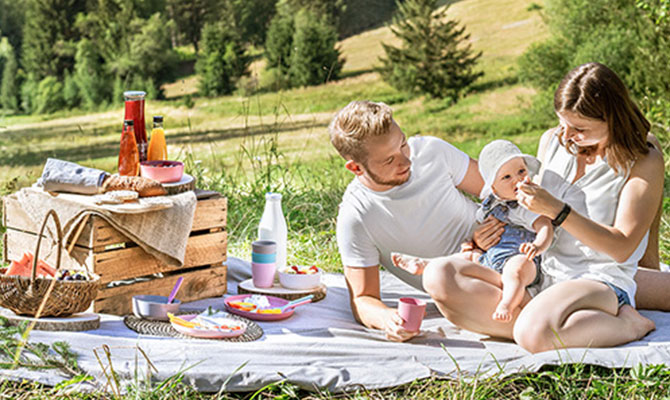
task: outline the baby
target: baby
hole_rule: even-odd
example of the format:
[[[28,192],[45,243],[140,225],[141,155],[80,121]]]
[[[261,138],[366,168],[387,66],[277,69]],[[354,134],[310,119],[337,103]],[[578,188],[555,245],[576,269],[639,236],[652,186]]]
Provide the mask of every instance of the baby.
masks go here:
[[[502,297],[492,316],[495,321],[508,322],[512,319],[512,314],[522,301],[525,287],[540,279],[540,255],[550,246],[553,235],[553,227],[549,218],[535,214],[518,205],[516,198],[517,186],[529,177],[529,172],[533,174],[538,172],[540,163],[536,158],[524,154],[512,143],[506,140],[495,140],[484,147],[479,156],[479,170],[485,184],[480,195],[482,201],[476,215],[479,224],[490,215],[507,224],[499,242],[485,252],[477,249],[472,242],[463,243],[461,255],[473,261],[489,267],[502,274]],[[411,273],[421,274],[430,260],[392,252],[392,260],[395,265]]]

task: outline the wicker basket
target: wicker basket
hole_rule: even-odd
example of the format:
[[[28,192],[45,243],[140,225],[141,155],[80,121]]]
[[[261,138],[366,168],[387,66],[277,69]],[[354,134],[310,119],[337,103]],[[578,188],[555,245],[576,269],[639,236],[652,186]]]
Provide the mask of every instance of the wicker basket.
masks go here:
[[[59,219],[54,211],[50,210],[45,217],[39,232],[33,263],[31,277],[0,275],[0,305],[20,315],[27,315],[35,317],[62,317],[87,310],[97,295],[100,279],[96,276],[91,276],[91,279],[83,281],[64,281],[51,278],[36,277],[36,268],[43,233],[50,216],[54,220],[58,237],[56,270],[60,269],[63,237]]]

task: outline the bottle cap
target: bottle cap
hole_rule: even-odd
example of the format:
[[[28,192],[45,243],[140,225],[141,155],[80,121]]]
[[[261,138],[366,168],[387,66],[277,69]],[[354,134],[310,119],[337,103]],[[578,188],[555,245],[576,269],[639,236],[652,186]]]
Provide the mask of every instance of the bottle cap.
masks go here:
[[[145,96],[146,96],[146,92],[142,91],[125,91],[124,94],[124,99],[127,101],[131,101],[144,100]]]
[[[154,116],[153,119],[154,122],[161,122],[162,124],[163,120],[163,116]]]
[[[124,120],[124,126],[133,126],[134,124],[134,120]]]
[[[267,192],[265,196],[266,198],[266,200],[270,200],[277,201],[282,199],[282,195],[279,193]]]

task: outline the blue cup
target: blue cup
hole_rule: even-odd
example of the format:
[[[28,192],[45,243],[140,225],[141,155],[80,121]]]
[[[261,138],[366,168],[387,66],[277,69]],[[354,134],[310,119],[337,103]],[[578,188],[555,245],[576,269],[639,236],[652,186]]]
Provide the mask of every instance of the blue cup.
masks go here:
[[[252,252],[252,262],[257,263],[261,263],[266,264],[275,263],[276,261],[276,253],[265,254]]]

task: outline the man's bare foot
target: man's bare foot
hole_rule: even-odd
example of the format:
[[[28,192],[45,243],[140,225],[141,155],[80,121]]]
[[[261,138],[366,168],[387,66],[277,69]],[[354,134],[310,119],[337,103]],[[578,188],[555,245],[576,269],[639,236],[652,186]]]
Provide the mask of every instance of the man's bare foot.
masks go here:
[[[424,270],[428,263],[428,260],[404,254],[398,253],[391,253],[391,257],[392,261],[395,266],[404,270],[412,274],[418,275],[422,274]]]
[[[628,305],[623,305],[619,310],[618,316],[623,319],[629,322],[632,330],[635,334],[636,339],[640,339],[656,328],[655,323],[651,320],[643,316],[636,310],[632,306]]]
[[[500,302],[496,308],[496,309],[492,315],[492,319],[496,321],[505,322],[510,322],[512,318],[512,314],[507,305]]]

